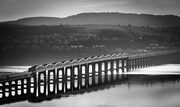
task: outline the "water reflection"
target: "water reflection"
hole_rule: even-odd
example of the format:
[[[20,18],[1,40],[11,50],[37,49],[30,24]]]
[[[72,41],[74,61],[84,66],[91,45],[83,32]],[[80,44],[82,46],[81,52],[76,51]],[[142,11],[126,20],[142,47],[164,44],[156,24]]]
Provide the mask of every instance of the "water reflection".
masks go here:
[[[79,95],[84,94],[85,97],[87,95],[84,93],[96,92],[96,93],[93,97],[97,98],[96,94],[101,93],[102,93],[104,94],[99,95],[102,96],[110,94],[111,93],[105,93],[102,92],[110,91],[115,94],[113,99],[107,97],[103,99],[106,100],[108,100],[106,99],[112,100],[117,97],[118,98],[122,98],[122,95],[118,93],[122,93],[124,90],[126,93],[123,93],[123,95],[131,97],[138,96],[136,93],[131,93],[130,89],[134,90],[135,87],[136,91],[137,92],[140,94],[148,94],[144,91],[148,90],[144,87],[151,87],[147,89],[150,91],[151,89],[153,90],[157,88],[160,90],[160,89],[162,90],[155,94],[155,96],[157,96],[156,94],[159,94],[159,96],[163,96],[170,95],[171,92],[172,94],[172,90],[179,96],[175,96],[179,99],[180,97],[179,92],[178,94],[180,87],[180,75],[125,75],[121,74],[117,75],[112,75],[114,76],[109,75],[108,77],[111,81],[108,80],[108,81],[103,84],[95,85],[95,86],[79,90],[75,90],[67,93],[59,94],[61,95],[52,94],[45,96],[37,97],[29,96],[27,97],[23,96],[23,100],[27,100],[29,102],[33,102],[33,103],[37,102],[41,102],[46,100],[52,100],[52,102],[55,101],[51,99],[60,99],[57,101],[61,101],[65,97],[74,96],[72,95],[77,95],[76,98]],[[20,96],[18,100],[17,97],[16,100],[12,99],[8,99],[7,103],[12,103],[9,101],[15,101],[17,102],[22,100],[22,98]],[[97,99],[96,105],[97,106],[98,106],[99,100]],[[20,102],[22,103],[16,103],[19,104],[24,104],[24,102]],[[125,89],[127,90],[126,91],[124,89],[124,87],[129,87]],[[163,89],[163,86],[165,86],[165,89]],[[120,103],[118,103],[114,105],[118,105]],[[104,80],[103,77],[102,75],[102,80]],[[61,103],[57,103],[60,105],[61,105]],[[43,104],[44,102],[40,104],[44,105]],[[139,90],[138,92],[137,90],[138,88]],[[81,98],[78,100],[82,100]],[[70,99],[69,104],[71,101]],[[87,99],[89,99],[88,96]],[[30,104],[32,103],[27,103]],[[73,107],[73,102],[72,105]]]

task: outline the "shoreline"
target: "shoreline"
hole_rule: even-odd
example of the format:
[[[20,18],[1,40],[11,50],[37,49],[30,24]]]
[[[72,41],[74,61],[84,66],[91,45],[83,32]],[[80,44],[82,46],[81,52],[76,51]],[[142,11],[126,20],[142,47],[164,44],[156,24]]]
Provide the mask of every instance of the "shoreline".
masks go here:
[[[130,55],[140,53],[149,53],[148,51],[142,52],[137,51],[139,50],[123,50],[113,49],[105,50],[92,49],[88,50],[80,50],[64,52],[57,52],[49,51],[35,52],[37,51],[31,52],[22,51],[12,52],[5,52],[0,54],[0,60],[1,58],[0,65],[1,66],[30,66],[46,64],[51,63],[63,61],[77,59],[89,57],[94,56],[104,55],[118,53],[126,53]],[[156,52],[158,51],[153,51]]]

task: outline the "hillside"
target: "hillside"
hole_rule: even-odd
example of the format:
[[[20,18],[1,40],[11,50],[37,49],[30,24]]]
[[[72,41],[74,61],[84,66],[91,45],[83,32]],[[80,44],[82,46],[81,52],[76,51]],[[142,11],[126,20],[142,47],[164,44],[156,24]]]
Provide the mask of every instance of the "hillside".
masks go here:
[[[17,64],[33,64],[31,65],[38,64],[48,62],[53,62],[66,59],[70,59],[83,57],[103,54],[124,52],[132,50],[149,51],[169,50],[174,49],[180,49],[180,27],[158,27],[154,28],[150,27],[143,27],[112,25],[71,25],[66,26],[62,25],[52,26],[34,26],[14,25],[0,24],[0,58],[1,60],[0,65],[8,64],[12,63],[12,65]]]
[[[49,17],[33,17],[25,18],[14,21],[8,22],[8,23],[24,25],[57,25],[61,24],[76,25],[85,25],[89,24],[104,25],[124,25],[143,26],[179,26],[180,24],[180,18],[179,16],[169,15],[160,15],[142,14],[121,13],[117,13],[111,12],[113,13],[83,13],[66,17],[65,18]]]

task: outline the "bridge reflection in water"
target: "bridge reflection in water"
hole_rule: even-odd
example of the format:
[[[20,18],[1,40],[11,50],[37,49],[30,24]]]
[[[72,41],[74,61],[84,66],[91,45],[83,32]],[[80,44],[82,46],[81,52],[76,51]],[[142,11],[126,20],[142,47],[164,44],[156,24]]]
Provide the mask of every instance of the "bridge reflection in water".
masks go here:
[[[0,103],[3,104],[20,101],[27,100],[31,102],[39,102],[45,100],[49,100],[55,98],[59,98],[63,96],[66,96],[70,94],[75,94],[87,92],[104,89],[109,88],[114,85],[129,81],[132,77],[128,75],[124,75],[123,72],[128,72],[135,69],[156,65],[173,62],[178,59],[176,58],[177,54],[173,53],[162,53],[160,54],[131,56],[131,57],[127,56],[119,57],[117,54],[113,55],[99,56],[82,59],[75,60],[55,63],[42,65],[33,67],[29,69],[29,72],[27,72],[22,75],[18,75],[14,77],[4,79],[0,81]]]

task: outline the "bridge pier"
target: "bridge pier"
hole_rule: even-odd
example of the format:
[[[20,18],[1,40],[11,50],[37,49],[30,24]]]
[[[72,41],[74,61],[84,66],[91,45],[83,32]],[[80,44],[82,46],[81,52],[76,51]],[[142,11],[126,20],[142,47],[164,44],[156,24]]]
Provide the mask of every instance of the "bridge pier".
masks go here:
[[[105,67],[104,74],[105,74],[104,79],[104,83],[108,83],[108,61],[106,59],[104,62],[105,64],[104,69]]]
[[[134,67],[135,71],[137,68],[137,63],[138,65],[137,61],[137,57],[135,60],[134,58],[134,65],[135,63]]]
[[[147,67],[147,60],[145,56],[144,59],[144,67]]]
[[[123,73],[128,72],[131,70],[162,64],[165,64],[173,62],[177,60],[177,53],[170,54],[164,53],[157,53],[156,55],[148,54],[140,56],[136,55],[131,57],[124,57],[116,55],[110,55],[102,56],[90,57],[86,59],[80,59],[71,61],[48,64],[36,67],[29,71],[29,73],[26,72],[25,74],[27,77],[18,76],[14,78],[7,78],[6,81],[0,81],[0,104],[12,102],[18,100],[22,100],[27,99],[30,101],[35,101],[39,98],[41,100],[50,96],[55,96],[60,95],[64,93],[71,93],[75,91],[82,90],[93,87],[99,85],[110,83],[118,80],[123,77],[120,75],[120,71]]]
[[[19,80],[21,81],[21,85],[20,83],[21,87],[21,95],[20,93],[21,96],[24,95],[24,88],[25,90],[24,83],[24,79]],[[10,90],[11,92],[11,89]]]
[[[139,58],[139,68],[142,68],[142,58]]]
[[[156,67],[157,63],[157,59],[155,55],[154,57],[154,64]]]
[[[96,73],[95,66],[95,62],[93,62],[92,65],[92,87],[95,86],[95,71]]]
[[[102,83],[102,62],[100,62],[102,61],[98,62],[98,84],[101,85]]]
[[[146,58],[148,59],[148,67],[152,66],[151,65],[151,56]]]
[[[149,59],[150,58],[146,57],[146,67],[149,67]]]
[[[154,56],[151,56],[151,66],[154,66]]]
[[[147,67],[147,60],[145,56],[144,59],[144,67]]]
[[[121,69],[122,73],[126,72],[124,70],[124,59],[122,59],[121,62],[122,62],[122,66]]]
[[[119,70],[120,66],[119,68],[119,59],[114,60],[116,61],[116,71],[117,73],[116,78],[119,79],[119,74],[120,76]]]
[[[141,58],[138,58],[138,69],[141,68]]]
[[[131,60],[133,61],[133,70],[137,69],[136,68],[136,60],[135,59]]]
[[[146,67],[149,67],[149,61],[148,63],[149,58],[148,57],[144,58],[146,59]]]
[[[142,68],[142,58],[139,58],[139,68]]]
[[[147,62],[149,68],[151,66],[150,59],[151,61],[151,56],[149,56],[148,58],[147,56]]]
[[[146,58],[148,59],[148,67],[152,66],[151,65],[151,56]]]
[[[129,59],[128,63],[129,67],[128,65],[129,68],[128,68],[130,72],[132,69],[132,59]]]
[[[110,60],[110,70],[111,74],[110,79],[111,83],[113,80],[114,74],[113,70],[114,72],[114,60]]]

